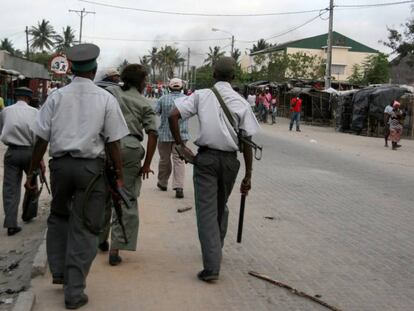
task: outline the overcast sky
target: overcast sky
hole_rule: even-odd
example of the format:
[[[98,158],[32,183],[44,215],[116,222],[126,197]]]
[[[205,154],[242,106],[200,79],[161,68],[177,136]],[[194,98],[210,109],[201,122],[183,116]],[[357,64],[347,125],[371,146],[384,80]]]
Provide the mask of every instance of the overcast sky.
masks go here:
[[[68,13],[68,9],[96,11],[94,15],[88,15],[84,18],[83,29],[83,41],[92,42],[101,47],[101,55],[99,59],[100,69],[116,66],[125,58],[130,62],[139,62],[139,57],[148,53],[152,46],[159,47],[166,44],[175,45],[186,57],[187,47],[191,48],[191,65],[201,65],[209,46],[220,45],[229,53],[230,49],[230,34],[210,31],[213,27],[225,30],[235,35],[235,47],[245,53],[247,48],[251,48],[253,43],[240,42],[272,37],[314,18],[318,13],[311,13],[283,16],[249,17],[202,17],[153,14],[105,7],[76,0],[0,0],[0,39],[9,38],[17,49],[25,50],[25,26],[32,26],[42,19],[49,20],[57,32],[61,33],[63,27],[69,25],[75,29],[77,38],[79,34],[79,16],[74,13]],[[270,0],[184,0],[172,1],[94,0],[98,2],[142,9],[220,14],[239,14],[280,12],[309,10],[326,8],[329,4],[329,0],[300,0],[292,1]],[[389,52],[379,41],[387,39],[387,27],[398,27],[410,17],[412,11],[409,3],[395,6],[365,9],[336,9],[334,15],[334,30],[366,45],[384,52]],[[286,35],[268,41],[272,43],[279,43],[326,33],[328,28],[328,21],[319,18],[313,22]],[[335,4],[340,5],[394,2],[397,0],[336,0]],[[205,39],[211,41],[183,42],[178,40]],[[167,42],[159,42],[154,40],[170,40]],[[143,42],[132,40],[149,40]]]

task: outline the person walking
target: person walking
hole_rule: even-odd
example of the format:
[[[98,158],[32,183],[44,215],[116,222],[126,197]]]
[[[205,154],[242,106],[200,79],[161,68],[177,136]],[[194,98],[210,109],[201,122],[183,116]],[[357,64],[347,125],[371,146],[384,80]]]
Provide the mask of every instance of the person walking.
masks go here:
[[[385,108],[384,113],[384,138],[385,142],[384,147],[388,147],[388,141],[390,133],[390,117],[393,111],[393,104],[395,101],[390,102]]]
[[[121,145],[122,165],[125,187],[131,197],[131,202],[134,208],[127,208],[122,203],[122,218],[126,233],[127,239],[127,244],[125,241],[122,228],[118,221],[114,222],[111,232],[111,244],[109,254],[109,264],[114,266],[119,264],[123,261],[118,251],[122,250],[135,251],[137,246],[138,230],[139,226],[138,207],[137,197],[139,197],[141,186],[141,179],[148,179],[150,173],[154,173],[150,167],[157,144],[157,130],[155,118],[155,113],[149,101],[142,95],[146,86],[148,73],[143,65],[135,64],[130,64],[125,67],[120,75],[123,82],[123,86],[109,86],[106,90],[113,94],[118,101],[121,109],[126,121],[130,134],[121,139]],[[144,149],[141,143],[144,138],[144,129],[148,136],[146,155]],[[145,155],[145,159],[143,165],[140,164]]]
[[[232,89],[230,82],[234,79],[236,64],[232,57],[221,57],[214,66],[215,90],[220,94],[216,96],[212,89],[197,90],[192,96],[175,99],[176,108],[170,113],[169,120],[170,128],[176,143],[182,156],[194,163],[193,177],[198,230],[203,260],[203,270],[196,275],[201,280],[207,282],[217,280],[219,276],[225,235],[226,235],[229,211],[227,206],[227,202],[235,182],[240,165],[237,155],[239,148],[239,143],[237,134],[226,117],[217,96],[221,97],[230,112],[234,117],[235,124],[243,136],[249,137],[257,133],[259,129],[258,123],[247,101]],[[195,143],[199,148],[196,157],[185,145],[181,137],[179,127],[179,119],[187,119],[197,114],[200,125],[200,131]],[[241,193],[247,195],[251,187],[252,161],[252,148],[244,144],[243,151],[245,166],[245,175],[242,181],[240,189]]]
[[[255,111],[256,101],[256,95],[254,91],[255,90],[251,90],[248,95],[247,100],[249,103],[251,107],[252,111]]]
[[[291,109],[291,118],[289,128],[290,132],[292,130],[294,122],[296,122],[296,130],[297,132],[301,132],[300,127],[300,117],[302,104],[302,100],[298,94],[296,97],[292,98],[291,103],[290,101]]]
[[[3,205],[5,217],[3,226],[7,229],[8,236],[14,235],[22,230],[17,221],[18,211],[21,195],[21,185],[23,172],[28,173],[30,166],[31,155],[35,141],[35,135],[31,129],[31,125],[35,120],[37,114],[37,110],[29,105],[33,95],[32,90],[26,87],[15,88],[16,103],[5,108],[0,115],[0,130],[1,134],[0,139],[8,147],[4,157],[3,194]]]
[[[389,121],[390,127],[390,138],[392,142],[392,150],[395,150],[401,146],[402,145],[398,144],[400,141],[403,128],[403,119],[404,119],[402,111],[400,109],[400,105],[401,105],[398,101],[394,101],[393,106],[393,110],[390,115]]]
[[[52,197],[50,212],[47,222],[48,228],[46,242],[48,261],[54,284],[64,284],[65,305],[67,309],[78,309],[89,301],[85,292],[86,278],[97,252],[98,236],[103,224],[106,187],[103,175],[105,151],[106,147],[114,164],[118,186],[123,187],[123,180],[119,140],[129,133],[127,125],[117,102],[113,96],[93,83],[97,68],[96,60],[100,52],[99,47],[93,44],[79,44],[68,49],[66,55],[71,62],[74,79],[70,84],[51,93],[40,110],[33,126],[33,131],[37,136],[25,187],[32,191],[31,179],[34,169],[36,171],[49,143],[49,154],[52,159],[49,161]]]
[[[277,111],[277,110],[279,103],[278,97],[277,95],[273,97],[271,103],[271,109],[272,125],[276,123]]]
[[[183,80],[176,78],[172,78],[169,83],[170,94],[165,95],[158,100],[155,108],[155,112],[160,115],[161,121],[158,131],[159,135],[158,142],[158,150],[160,158],[158,169],[158,180],[157,187],[163,191],[167,191],[169,178],[172,171],[173,173],[172,189],[176,191],[176,198],[184,198],[184,194],[183,190],[184,186],[185,170],[185,163],[179,156],[175,148],[174,139],[169,128],[168,117],[174,106],[174,100],[186,96],[182,93],[183,85]],[[180,120],[180,134],[184,144],[188,141],[190,137],[188,129],[188,120]],[[171,156],[172,158],[172,165],[171,162]]]

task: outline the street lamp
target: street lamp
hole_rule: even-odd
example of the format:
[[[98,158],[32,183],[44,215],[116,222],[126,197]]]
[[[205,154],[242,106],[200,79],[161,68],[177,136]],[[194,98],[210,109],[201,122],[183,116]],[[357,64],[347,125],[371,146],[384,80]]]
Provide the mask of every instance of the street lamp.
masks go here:
[[[220,31],[218,32],[223,32],[231,35],[231,55],[233,58],[234,46],[234,36],[231,32],[224,30],[212,27],[214,28],[210,29],[215,32]]]

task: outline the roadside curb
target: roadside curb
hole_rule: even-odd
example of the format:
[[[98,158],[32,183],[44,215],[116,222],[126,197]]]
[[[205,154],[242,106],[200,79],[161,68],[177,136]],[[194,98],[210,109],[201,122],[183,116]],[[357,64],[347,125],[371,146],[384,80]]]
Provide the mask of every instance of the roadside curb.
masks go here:
[[[32,291],[28,291],[22,292],[19,294],[15,304],[12,310],[15,311],[30,311],[32,310],[35,303],[35,295]]]
[[[38,249],[33,262],[31,274],[32,279],[38,276],[46,274],[47,261],[46,250],[46,229],[42,241]],[[34,292],[29,289],[29,290],[19,293],[16,301],[12,311],[32,311],[35,303],[36,299]]]
[[[35,257],[33,263],[31,274],[31,277],[34,278],[38,276],[43,275],[45,274],[47,265],[46,244],[46,235],[47,231],[45,231],[43,238],[43,240],[39,247]]]

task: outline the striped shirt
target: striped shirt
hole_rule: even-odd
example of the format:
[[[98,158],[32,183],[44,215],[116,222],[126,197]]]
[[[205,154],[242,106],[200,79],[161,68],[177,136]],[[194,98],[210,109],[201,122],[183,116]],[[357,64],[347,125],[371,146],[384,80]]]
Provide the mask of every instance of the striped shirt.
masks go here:
[[[181,97],[185,96],[180,92],[174,91],[169,94],[163,96],[158,100],[154,109],[156,113],[160,115],[161,120],[160,125],[158,131],[158,141],[163,142],[173,142],[174,140],[169,127],[168,117],[171,111],[174,107],[174,100]],[[187,141],[190,139],[188,128],[188,120],[180,120],[179,124],[180,128],[180,132],[182,140]]]

